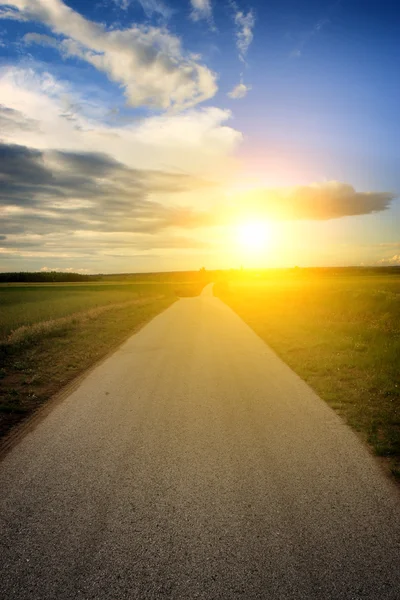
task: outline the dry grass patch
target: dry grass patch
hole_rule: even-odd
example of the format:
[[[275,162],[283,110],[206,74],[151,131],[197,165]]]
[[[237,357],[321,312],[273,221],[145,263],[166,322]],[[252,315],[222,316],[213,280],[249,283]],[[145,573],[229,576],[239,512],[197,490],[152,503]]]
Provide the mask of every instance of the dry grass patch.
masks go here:
[[[85,324],[89,320],[97,319],[101,315],[109,311],[114,311],[132,306],[136,306],[148,303],[148,299],[136,299],[128,301],[101,306],[84,311],[78,312],[68,316],[55,319],[51,319],[28,325],[23,325],[12,331],[2,340],[0,340],[0,350],[7,351],[14,347],[22,346],[47,337],[57,335],[70,328]],[[158,300],[164,296],[155,296],[151,299]]]

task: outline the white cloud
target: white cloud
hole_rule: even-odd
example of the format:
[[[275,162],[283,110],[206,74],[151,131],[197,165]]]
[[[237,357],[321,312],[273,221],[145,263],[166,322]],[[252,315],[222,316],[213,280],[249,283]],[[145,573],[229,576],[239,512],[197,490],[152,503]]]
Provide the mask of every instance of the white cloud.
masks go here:
[[[244,98],[251,89],[251,85],[250,87],[242,82],[241,83],[235,86],[232,90],[232,91],[227,94],[230,98],[235,99],[239,99]]]
[[[239,57],[242,62],[245,62],[245,57],[247,53],[248,49],[250,45],[253,40],[253,30],[255,23],[255,19],[253,11],[251,10],[246,14],[240,10],[236,10],[234,17],[234,21],[237,28],[237,46],[239,53]]]
[[[191,17],[192,15],[193,20],[208,19],[212,19],[212,15],[211,0],[191,0],[192,10]]]
[[[171,34],[164,28],[136,25],[124,30],[106,30],[104,26],[88,20],[59,0],[7,0],[7,5],[18,11],[15,16],[27,20],[39,21],[46,25],[56,34],[63,36],[63,40],[54,40],[51,45],[56,45],[64,56],[73,56],[85,61],[107,74],[110,79],[120,84],[130,105],[135,107],[142,106],[158,109],[169,109],[180,110],[192,107],[201,102],[214,96],[217,90],[215,74],[191,56],[184,56],[179,38]],[[7,8],[7,17],[11,9]],[[0,0],[0,5],[6,3]]]
[[[78,269],[71,267],[65,267],[59,268],[55,267],[51,268],[46,266],[42,266],[44,267],[40,268],[40,272],[59,272],[66,273],[64,272],[71,273],[87,274],[89,273],[89,269],[83,268]]]
[[[400,266],[400,253],[396,255],[392,256],[379,260],[377,263],[380,266]]]
[[[10,67],[0,70],[0,101],[8,111],[2,117],[7,119],[8,127],[2,129],[2,137],[6,141],[44,150],[56,148],[71,150],[105,152],[126,165],[135,168],[174,170],[214,178],[230,170],[232,154],[242,140],[242,134],[225,123],[232,117],[229,111],[216,108],[192,109],[183,113],[158,115],[124,124],[106,125],[103,117],[109,110],[109,106],[96,105],[93,100],[87,100],[83,89],[79,92],[68,83],[59,81],[48,73],[37,73],[32,69]]]

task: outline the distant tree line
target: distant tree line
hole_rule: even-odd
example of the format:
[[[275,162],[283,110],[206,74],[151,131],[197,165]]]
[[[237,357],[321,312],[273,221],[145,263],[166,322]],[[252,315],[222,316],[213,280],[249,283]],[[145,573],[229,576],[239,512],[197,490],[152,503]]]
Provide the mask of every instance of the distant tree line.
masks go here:
[[[88,275],[84,275],[77,273],[50,271],[42,271],[40,272],[18,272],[0,273],[0,283],[29,283],[36,282],[41,283],[64,282],[86,282],[98,280],[98,276]]]
[[[0,273],[0,283],[36,283],[87,282],[97,281],[112,282],[145,282],[178,283],[219,281],[235,277],[247,277],[265,278],[295,274],[300,277],[306,277],[312,275],[328,275],[326,276],[345,274],[383,274],[400,275],[400,266],[382,266],[378,267],[300,267],[281,269],[234,269],[209,271],[203,267],[197,271],[145,273],[128,273],[85,275],[77,273],[52,271],[28,272],[16,272]]]

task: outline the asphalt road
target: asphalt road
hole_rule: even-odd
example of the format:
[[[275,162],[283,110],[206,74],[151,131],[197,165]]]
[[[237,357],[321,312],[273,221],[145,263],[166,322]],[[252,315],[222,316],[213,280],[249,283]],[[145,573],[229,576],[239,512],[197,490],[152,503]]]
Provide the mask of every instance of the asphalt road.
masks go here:
[[[82,383],[6,456],[0,465],[0,598],[5,600],[68,599],[179,599],[306,600],[343,599],[400,600],[400,505],[398,492],[355,436],[339,419],[233,312],[207,291],[199,298],[182,299],[150,323],[84,379]]]

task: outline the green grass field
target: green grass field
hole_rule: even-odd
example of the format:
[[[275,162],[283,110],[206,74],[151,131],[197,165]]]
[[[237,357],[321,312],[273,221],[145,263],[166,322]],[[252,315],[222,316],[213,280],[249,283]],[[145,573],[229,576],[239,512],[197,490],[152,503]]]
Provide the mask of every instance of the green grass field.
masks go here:
[[[178,274],[174,277],[169,276],[164,283],[157,278],[153,283],[148,275],[144,282],[139,279],[120,282],[112,281],[89,283],[26,284],[0,284],[0,436],[4,436],[18,423],[29,416],[67,383],[83,372],[117,346],[150,319],[173,303],[178,297],[198,295],[205,284],[203,280],[182,281],[183,277]]]
[[[129,301],[138,298],[160,296],[175,296],[197,295],[202,288],[204,284],[200,282],[144,282],[136,283],[99,283],[19,284],[6,284],[0,285],[0,342],[6,338],[11,332],[22,326],[34,325],[39,322],[57,319],[69,316],[79,312]]]
[[[298,271],[265,274],[260,277],[248,274],[238,275],[228,283],[220,283],[215,286],[215,293],[238,313],[277,353],[295,371],[370,444],[377,455],[384,457],[394,474],[400,479],[400,275],[324,272]]]

